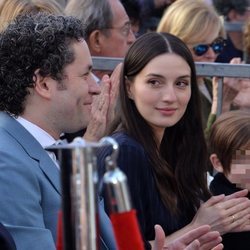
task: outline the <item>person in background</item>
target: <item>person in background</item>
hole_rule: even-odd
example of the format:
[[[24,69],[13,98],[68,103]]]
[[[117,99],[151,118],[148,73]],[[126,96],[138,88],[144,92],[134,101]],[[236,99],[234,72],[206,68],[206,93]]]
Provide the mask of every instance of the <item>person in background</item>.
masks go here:
[[[223,97],[222,108],[222,112],[226,112],[230,110],[238,110],[236,109],[246,110],[250,111],[250,79],[248,78],[244,78],[224,77],[223,82]],[[244,64],[244,62],[240,59],[242,58],[233,58],[230,62],[230,64]],[[213,106],[217,107],[218,105],[216,98],[213,102],[212,106]]]
[[[80,19],[85,24],[86,34],[86,41],[90,50],[91,56],[112,57],[124,57],[124,56],[128,49],[135,40],[135,37],[131,26],[131,22],[122,4],[119,0],[105,0],[101,1],[97,0],[70,0],[65,9],[65,13],[70,16],[74,16]],[[72,141],[75,137],[84,135],[87,140],[96,141],[100,139],[106,132],[109,125],[113,119],[115,111],[115,104],[117,99],[120,76],[121,64],[119,64],[113,72],[101,71],[94,71],[96,80],[100,83],[101,95],[95,98],[94,102],[93,113],[92,111],[94,117],[89,125],[85,134],[83,133],[86,131],[81,131],[71,134],[66,134],[67,141]]]
[[[54,0],[5,0],[2,4],[0,10],[0,32],[4,30],[7,25],[19,15],[21,14],[30,13],[44,12],[52,14],[63,14],[63,9],[61,5]]]
[[[90,50],[91,56],[114,57],[118,57],[123,58],[128,49],[135,40],[135,37],[131,27],[131,22],[120,0],[105,0],[101,1],[97,0],[70,0],[67,5],[64,12],[68,15],[74,16],[78,18],[85,24],[86,34],[86,41],[88,45]],[[100,78],[106,73],[102,71],[103,72],[95,72],[95,75]]]
[[[154,224],[160,224],[167,236],[165,246],[177,237],[200,225],[209,224],[212,230],[218,230],[221,234],[250,229],[250,224],[245,219],[250,214],[250,202],[247,198],[238,196],[246,195],[246,190],[228,197],[223,196],[210,197],[206,179],[207,160],[207,149],[202,127],[199,98],[199,93],[193,58],[188,47],[178,38],[168,33],[148,33],[139,37],[129,49],[123,63],[116,118],[108,134],[116,140],[119,146],[119,152],[116,165],[126,174],[133,204],[137,212],[142,234],[144,238],[146,249],[150,249],[148,242],[154,240]],[[102,177],[106,170],[105,162],[106,156],[110,154],[110,149],[106,147],[98,152],[99,173]],[[220,243],[220,238],[216,237],[209,239],[205,237],[200,249],[210,249]],[[237,215],[237,219],[232,223],[232,215]],[[109,210],[106,199],[106,212]],[[105,197],[105,192],[101,194]]]
[[[186,43],[191,52],[195,62],[214,62],[219,54],[222,52],[225,46],[225,39],[224,41],[225,34],[222,21],[213,6],[209,5],[202,0],[178,0],[170,5],[164,14],[158,26],[157,31],[160,32],[168,32],[178,37]],[[205,77],[198,77],[197,79],[199,88],[201,95],[202,121],[204,129],[207,127],[208,118],[211,112],[213,97],[213,93],[212,79]]]
[[[250,78],[245,78],[237,77],[239,78],[227,77],[223,77],[223,86],[222,109],[222,113],[226,112],[230,110],[238,110],[236,109],[245,110],[250,110]],[[244,52],[245,50],[244,57],[244,62],[241,57],[236,57],[231,59],[229,63],[232,64],[240,64],[249,63],[250,47],[250,21],[247,21],[244,26],[243,33],[243,38]],[[210,133],[211,127],[217,116],[218,102],[218,79],[214,77],[213,82],[213,101],[211,111],[205,132],[207,136]]]
[[[233,99],[231,103],[231,106],[235,109],[241,109],[250,110],[250,79],[248,78],[227,78],[226,82],[224,79],[225,83],[229,89],[233,94]],[[250,20],[245,23],[243,33],[243,41],[245,54],[244,57],[244,61],[241,60],[241,58],[233,58],[230,62],[230,63],[235,64],[240,64],[244,63],[249,64],[250,62]]]
[[[160,20],[164,12],[175,0],[138,0],[138,1],[140,5],[141,12],[141,16],[143,20],[143,22],[141,26],[140,33],[141,34],[151,31],[155,31]]]
[[[250,191],[250,112],[237,110],[238,111],[231,111],[221,114],[212,126],[208,142],[209,142],[210,154],[210,161],[217,173],[210,185],[211,192],[215,195],[223,194],[228,195],[246,188]],[[225,250],[233,250],[237,249],[242,250],[248,250],[250,243],[250,231],[246,232],[223,234],[223,244]],[[250,198],[249,193],[247,198]],[[249,219],[247,216],[245,220]],[[233,218],[236,219],[235,215]]]
[[[143,14],[144,15],[148,15],[150,16],[156,9],[160,9],[160,8],[164,9],[174,2],[176,0],[138,0],[141,5],[142,10]]]
[[[223,82],[224,83],[223,88],[223,100],[222,111],[225,112],[231,110],[239,109],[250,110],[250,79],[248,78],[234,78],[224,77]],[[244,24],[243,35],[243,44],[245,53],[244,54],[244,62],[241,57],[234,58],[230,60],[230,64],[245,64],[243,63],[249,64],[250,52],[250,21],[248,21]],[[212,106],[217,107],[217,100],[213,100],[213,102]]]
[[[242,24],[242,30],[237,30],[227,31],[227,35],[226,46],[223,51],[216,59],[216,62],[228,63],[234,58],[239,58],[244,59],[243,50],[243,28],[246,21],[249,20],[250,14],[250,0],[213,0],[213,4],[219,14],[223,16],[224,20],[230,24]]]
[[[143,23],[143,19],[141,15],[141,7],[138,1],[139,0],[121,0],[121,2],[123,5],[125,9],[126,13],[127,13],[131,23],[131,27],[133,32],[135,36],[135,37],[139,36],[140,28]]]

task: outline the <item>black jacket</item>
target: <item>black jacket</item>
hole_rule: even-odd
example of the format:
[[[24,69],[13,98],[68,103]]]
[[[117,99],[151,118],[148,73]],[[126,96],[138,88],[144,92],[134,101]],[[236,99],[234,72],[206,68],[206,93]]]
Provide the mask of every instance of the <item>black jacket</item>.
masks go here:
[[[222,236],[223,240],[222,242],[224,246],[224,250],[249,250],[250,248],[250,231],[246,232],[236,233],[229,233]],[[210,185],[210,189],[214,196],[215,195],[223,194],[227,195],[231,194],[240,190],[240,189],[236,187],[236,185],[229,182],[227,178],[221,173],[217,173],[214,178]],[[248,193],[248,198],[250,198],[249,194]]]

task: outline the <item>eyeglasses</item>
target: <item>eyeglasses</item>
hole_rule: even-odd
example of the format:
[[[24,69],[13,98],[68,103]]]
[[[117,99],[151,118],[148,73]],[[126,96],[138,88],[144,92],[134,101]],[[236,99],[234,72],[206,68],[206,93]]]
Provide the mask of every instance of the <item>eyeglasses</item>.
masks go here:
[[[194,50],[195,55],[200,56],[204,55],[208,50],[210,46],[212,48],[215,54],[217,54],[221,53],[226,45],[226,43],[225,39],[221,38],[217,38],[215,41],[210,44],[199,44],[193,47],[193,52]]]
[[[131,31],[132,33],[131,24],[132,23],[128,22],[126,23],[121,27],[113,27],[105,28],[104,30],[114,29],[115,30],[120,30],[124,37],[128,37],[130,33]]]

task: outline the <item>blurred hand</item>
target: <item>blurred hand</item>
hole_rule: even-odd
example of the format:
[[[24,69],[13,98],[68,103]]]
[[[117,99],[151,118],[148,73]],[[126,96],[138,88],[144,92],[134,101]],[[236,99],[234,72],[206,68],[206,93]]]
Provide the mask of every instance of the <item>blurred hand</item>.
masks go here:
[[[231,105],[233,104],[239,108],[243,107],[244,108],[250,108],[250,100],[249,102],[250,96],[250,79],[234,78],[225,77],[223,83],[224,83],[223,88],[223,107],[222,111],[224,112],[230,110]],[[242,62],[240,58],[233,58],[230,62],[230,64],[242,64]]]
[[[240,89],[233,101],[233,104],[240,109],[250,109],[250,79],[241,79],[240,82]]]
[[[225,77],[223,80],[223,85],[222,108],[222,112],[225,112],[230,110],[232,103],[234,99],[237,95],[238,94],[238,90],[231,86],[237,86],[239,85],[238,80],[237,78],[231,78]],[[213,114],[217,114],[218,106],[218,94],[219,78],[217,77],[213,77],[212,79],[213,93],[213,97],[211,109],[211,113]]]
[[[229,77],[225,77],[224,80],[224,84],[228,87],[238,92],[239,88],[239,87],[238,83],[237,85],[239,78]],[[242,64],[242,62],[240,58],[234,58],[228,63],[233,64]]]

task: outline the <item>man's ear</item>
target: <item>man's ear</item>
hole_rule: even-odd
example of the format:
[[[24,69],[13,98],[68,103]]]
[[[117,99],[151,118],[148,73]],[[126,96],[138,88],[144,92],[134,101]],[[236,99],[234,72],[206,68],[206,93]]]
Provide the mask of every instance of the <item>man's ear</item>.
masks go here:
[[[51,96],[51,84],[52,78],[50,77],[45,77],[41,76],[39,72],[41,70],[37,69],[34,73],[34,77],[35,85],[34,89],[38,95],[39,95],[44,98],[49,99]]]
[[[223,167],[221,163],[216,154],[214,154],[214,153],[210,155],[210,159],[211,163],[216,171],[222,173],[224,172]]]
[[[101,51],[101,35],[102,35],[100,30],[94,30],[90,35],[88,39],[88,44],[90,51],[94,54],[99,54]]]

